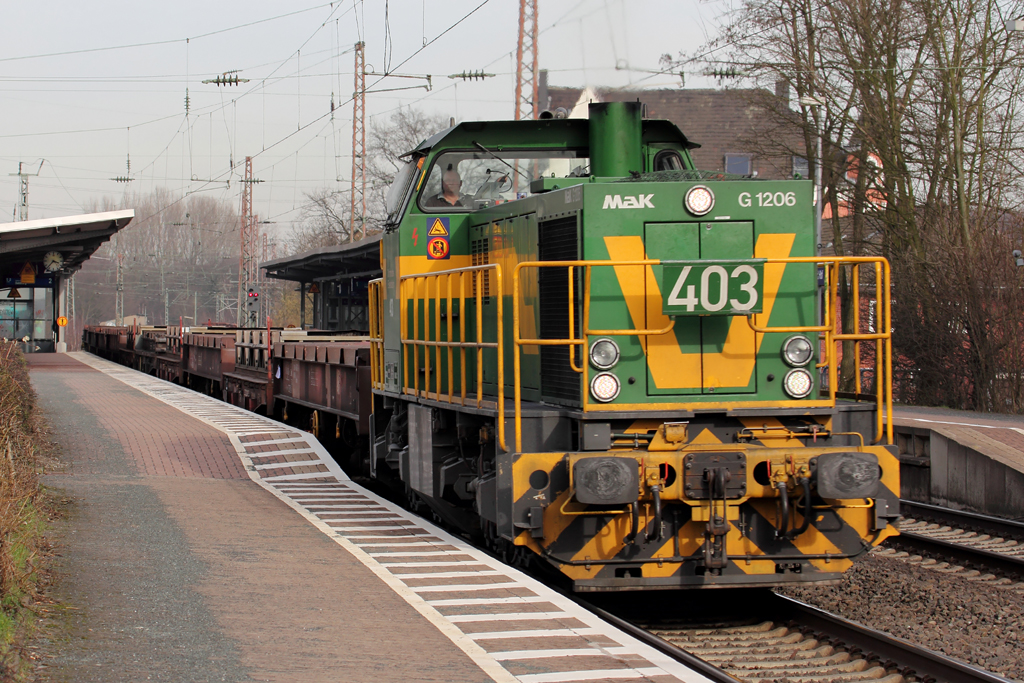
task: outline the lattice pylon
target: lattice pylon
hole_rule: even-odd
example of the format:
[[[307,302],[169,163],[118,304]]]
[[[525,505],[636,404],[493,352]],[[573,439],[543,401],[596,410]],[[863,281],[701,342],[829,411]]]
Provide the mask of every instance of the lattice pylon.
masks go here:
[[[353,110],[352,162],[349,227],[349,240],[354,241],[365,237],[366,233],[365,223],[366,213],[366,171],[365,94],[365,42],[357,42],[355,46],[355,56]]]
[[[248,287],[258,285],[258,227],[255,217],[252,212],[252,190],[254,182],[252,176],[252,159],[248,155],[245,159],[245,174],[242,184],[241,222],[238,303],[237,321],[240,326],[245,326],[249,321],[249,316],[245,305]]]
[[[536,119],[539,113],[538,48],[538,0],[520,0],[519,28],[517,50],[515,105],[515,120]]]

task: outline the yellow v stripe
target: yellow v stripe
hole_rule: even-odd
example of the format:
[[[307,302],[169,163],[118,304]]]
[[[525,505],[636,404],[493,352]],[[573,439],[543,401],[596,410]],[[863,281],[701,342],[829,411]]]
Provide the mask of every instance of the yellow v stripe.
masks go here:
[[[725,387],[748,387],[755,365],[756,354],[764,337],[753,332],[743,316],[732,317],[726,340],[720,353],[703,353],[703,370],[701,353],[683,354],[674,334],[640,338],[655,385],[660,389],[692,389],[704,386]],[[614,270],[635,328],[661,329],[668,325],[669,318],[662,314],[662,296],[651,266],[614,266]],[[786,264],[766,264],[764,269],[763,312],[755,316],[755,325],[766,326],[778,294]],[[642,238],[638,236],[609,236],[604,238],[611,260],[646,260],[647,256]],[[796,234],[781,234],[762,234],[757,237],[754,253],[755,258],[785,258],[790,255]]]

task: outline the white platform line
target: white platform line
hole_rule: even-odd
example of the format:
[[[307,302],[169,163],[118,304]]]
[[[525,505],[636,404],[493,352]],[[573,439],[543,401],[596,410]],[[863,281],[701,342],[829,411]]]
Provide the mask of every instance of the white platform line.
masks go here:
[[[447,544],[441,542],[419,541],[414,541],[412,542],[401,542],[397,543],[393,542],[388,543],[384,542],[364,543],[358,543],[360,548],[383,547],[411,547],[415,546],[434,547],[442,546]]]
[[[280,475],[262,478],[262,482],[271,482],[297,480],[319,478],[330,478],[336,475],[329,471],[328,472],[310,473],[284,475]],[[328,465],[330,467],[329,463],[323,462],[319,463],[320,464]]]
[[[335,494],[325,493],[298,493],[290,495],[298,502],[303,503],[329,502],[332,501],[342,502],[349,501],[363,501],[370,502],[372,500],[363,495],[355,493],[339,493]]]
[[[524,660],[570,656],[617,656],[630,654],[628,648],[622,647],[611,647],[606,649],[586,648],[511,651],[499,652],[488,653],[500,661],[515,660]]]
[[[253,436],[269,434],[276,434],[280,433],[283,434],[292,433],[285,429],[263,429],[259,430],[251,430],[234,432],[237,437],[249,436]],[[239,442],[244,446],[247,442]]]
[[[584,671],[569,671],[539,674],[533,674],[521,675],[517,677],[520,683],[568,683],[578,681],[587,681],[613,679],[636,679],[648,677],[668,675],[665,671],[656,667],[647,667],[634,669],[608,669]]]
[[[365,540],[388,539],[395,539],[399,540],[404,539],[433,540],[436,545],[450,545],[448,542],[437,539],[433,539],[429,533],[421,533],[419,534],[373,535],[365,535],[349,537],[350,541],[357,542]],[[411,527],[408,527],[403,530],[418,530]],[[364,544],[359,543],[360,547]]]
[[[310,461],[302,461],[278,463],[270,463],[253,466],[256,471],[262,470],[281,469],[299,467],[304,467],[326,465],[322,460],[312,460]],[[323,474],[327,474],[326,470]]]
[[[469,565],[482,564],[477,562],[468,562],[461,560],[454,560],[450,562],[433,561],[429,562],[392,563],[381,562],[382,566],[388,569],[395,568],[426,567],[435,567],[447,565],[465,566]]]
[[[527,638],[538,638],[595,635],[600,635],[600,630],[592,627],[585,627],[574,629],[545,629],[523,630],[492,632],[487,632],[468,634],[471,639],[476,640],[483,640]]]
[[[483,571],[468,571],[424,573],[412,573],[408,574],[400,573],[395,573],[395,575],[403,580],[420,579],[437,579],[460,578],[482,576],[492,576],[501,575],[501,573],[493,570],[485,570]]]
[[[376,558],[382,558],[400,556],[416,556],[420,557],[429,556],[452,556],[465,554],[457,551],[409,551],[387,552],[369,552],[369,556]]]
[[[435,586],[418,586],[410,587],[410,589],[417,593],[436,592],[473,592],[491,590],[501,590],[515,588],[522,588],[523,586],[516,582],[506,582],[502,583],[476,584],[462,584]]]
[[[339,495],[337,494],[352,495],[363,495],[361,492],[352,490],[346,487],[344,481],[338,481],[314,482],[281,482],[274,484],[274,488],[283,493],[291,494],[293,492],[300,496]]]
[[[459,623],[503,621],[533,621],[563,619],[573,619],[575,618],[562,612],[526,612],[524,613],[473,614],[469,615],[448,615],[447,618],[455,623]]]
[[[254,446],[273,445],[277,445],[285,443],[297,442],[301,441],[304,442],[307,440],[303,437],[291,437],[293,438],[277,439],[259,441],[243,442],[243,444],[246,448]]]
[[[271,451],[266,451],[255,453],[248,453],[250,458],[264,458],[284,455],[307,454],[312,454],[312,449],[308,446],[305,448]]]
[[[383,526],[361,527],[342,527],[331,524],[331,528],[336,531],[343,531],[347,532],[358,531],[370,531],[393,530],[402,530],[410,528],[406,526]],[[333,520],[323,520],[325,524]],[[354,537],[353,538],[358,539],[358,537]]]
[[[485,598],[486,597],[435,600],[428,601],[432,606],[439,607],[471,606],[476,605],[520,604],[527,604],[544,603],[550,601],[546,598],[538,596],[525,596],[523,597]]]
[[[324,515],[335,515],[341,513],[331,512],[316,513],[325,521],[332,522],[359,523],[386,522],[394,522],[404,520],[401,517],[393,515],[393,513],[381,513],[391,515],[387,517],[371,517],[349,518],[329,517]],[[338,528],[345,528],[343,527],[335,527]]]

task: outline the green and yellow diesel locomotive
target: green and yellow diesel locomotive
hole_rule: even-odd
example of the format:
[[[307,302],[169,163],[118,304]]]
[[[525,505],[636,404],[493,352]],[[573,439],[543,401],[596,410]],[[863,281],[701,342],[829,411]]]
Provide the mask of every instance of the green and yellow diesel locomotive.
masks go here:
[[[644,119],[640,103],[591,103],[588,119],[461,123],[426,140],[409,154],[387,197],[387,225],[381,248],[383,277],[370,284],[373,405],[370,468],[376,477],[401,482],[413,503],[483,540],[512,561],[540,558],[567,575],[579,591],[749,586],[836,579],[858,557],[897,531],[899,467],[884,414],[891,409],[888,266],[883,259],[822,257],[816,250],[813,183],[803,180],[768,181],[697,171],[689,152],[695,146],[669,121]],[[836,323],[837,283],[843,270],[853,281],[855,317],[866,307],[858,293],[872,291],[871,318],[844,332]],[[856,355],[857,392],[838,394],[837,372],[843,345]],[[860,386],[862,346],[871,366],[872,394]]]

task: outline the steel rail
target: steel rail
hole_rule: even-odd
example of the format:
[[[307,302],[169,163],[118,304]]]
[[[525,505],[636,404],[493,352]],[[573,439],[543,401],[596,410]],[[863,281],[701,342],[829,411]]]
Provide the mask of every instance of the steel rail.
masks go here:
[[[638,626],[626,620],[588,602],[576,594],[545,582],[545,585],[624,632],[708,678],[715,683],[737,683],[741,681],[724,670]]]
[[[969,528],[983,530],[987,533],[994,532],[998,535],[1019,538],[1024,538],[1024,522],[948,508],[909,500],[901,499],[900,504],[905,517],[909,511],[910,516],[923,518],[963,528]]]
[[[991,570],[1018,576],[1024,575],[1024,557],[1018,557],[940,539],[933,538],[911,532],[901,531],[900,535],[892,540],[893,544],[922,553],[939,554],[943,556],[950,557],[960,564],[971,565],[981,565]]]
[[[768,593],[761,604],[757,605],[758,618],[768,619],[777,623],[788,621],[796,628],[809,629],[815,636],[829,639],[835,647],[861,656],[869,661],[878,661],[885,669],[896,669],[905,677],[912,676],[941,683],[1014,683],[1008,679],[886,633],[865,626],[789,597]],[[738,679],[727,671],[728,664],[721,668],[705,660],[629,621],[557,587],[552,587],[568,598],[620,629],[718,683],[735,683]]]
[[[924,680],[928,678],[945,683],[1013,683],[1010,680],[897,637],[862,625],[822,610],[797,600],[776,594],[773,599],[777,601],[779,612],[788,614],[793,621],[840,639],[844,648],[856,647],[869,659],[877,659],[885,665],[891,665],[900,669],[904,676],[912,674]]]

